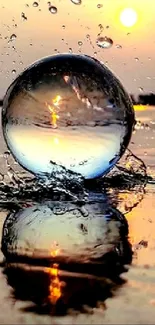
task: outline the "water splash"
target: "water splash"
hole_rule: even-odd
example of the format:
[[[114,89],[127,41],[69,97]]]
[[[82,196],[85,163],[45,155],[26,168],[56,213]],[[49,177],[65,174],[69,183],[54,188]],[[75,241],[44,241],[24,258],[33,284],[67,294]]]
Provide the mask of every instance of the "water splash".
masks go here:
[[[39,202],[43,197],[55,200],[59,199],[63,201],[66,200],[78,201],[79,200],[83,202],[94,200],[94,188],[98,193],[97,199],[99,200],[103,193],[108,192],[115,207],[118,207],[121,212],[126,213],[128,212],[141,201],[144,195],[146,184],[152,180],[152,178],[147,176],[147,170],[145,164],[128,149],[119,163],[115,167],[106,177],[90,181],[86,181],[81,175],[68,171],[63,167],[61,167],[59,174],[56,169],[51,179],[45,177],[42,179],[35,177],[20,168],[8,151],[3,154],[0,158],[1,166],[6,166],[4,170],[0,175],[0,205],[1,209],[14,209],[15,206],[19,207],[23,206],[25,200]]]

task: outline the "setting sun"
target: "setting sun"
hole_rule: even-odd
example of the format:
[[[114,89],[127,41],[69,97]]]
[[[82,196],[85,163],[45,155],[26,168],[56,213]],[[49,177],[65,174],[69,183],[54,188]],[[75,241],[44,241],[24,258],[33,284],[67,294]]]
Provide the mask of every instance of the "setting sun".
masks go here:
[[[130,8],[126,8],[121,12],[120,16],[120,20],[122,24],[126,27],[132,27],[136,23],[138,18],[137,15],[136,11],[134,9]]]

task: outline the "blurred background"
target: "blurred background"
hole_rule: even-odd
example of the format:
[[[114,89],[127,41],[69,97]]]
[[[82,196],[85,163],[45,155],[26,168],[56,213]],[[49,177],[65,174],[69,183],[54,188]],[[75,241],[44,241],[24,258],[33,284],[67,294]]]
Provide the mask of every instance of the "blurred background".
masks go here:
[[[135,100],[141,95],[149,94],[154,92],[155,76],[155,66],[154,62],[155,44],[155,31],[154,27],[155,5],[155,0],[129,0],[53,0],[50,2],[43,0],[34,1],[30,0],[0,0],[0,10],[1,14],[0,25],[0,96],[2,99],[7,88],[12,81],[20,72],[34,61],[46,56],[61,52],[65,52],[84,53],[93,56],[107,64],[119,78],[129,93],[133,95]]]

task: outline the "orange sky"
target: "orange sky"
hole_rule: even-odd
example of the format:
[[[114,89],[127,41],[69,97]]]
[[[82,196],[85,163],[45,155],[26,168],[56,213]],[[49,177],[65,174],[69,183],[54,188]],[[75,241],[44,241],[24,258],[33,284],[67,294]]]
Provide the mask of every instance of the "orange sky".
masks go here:
[[[108,66],[115,72],[129,92],[139,93],[139,88],[142,87],[146,92],[155,91],[155,64],[154,60],[155,48],[155,31],[154,27],[155,7],[155,0],[82,0],[82,5],[75,5],[69,0],[54,0],[50,2],[57,7],[58,12],[54,15],[49,12],[47,1],[43,0],[38,1],[39,7],[33,7],[33,1],[27,0],[0,0],[0,29],[1,33],[0,46],[0,81],[1,83],[0,96],[3,96],[9,84],[23,68],[42,57],[56,53],[55,49],[61,52],[68,52],[70,47],[75,52],[79,51],[78,40],[84,42],[80,50],[84,53],[94,56],[94,52],[97,52],[96,57],[104,62],[108,61]],[[129,7],[136,11],[138,19],[136,24],[132,27],[127,28],[120,23],[120,15],[122,10]],[[106,36],[112,38],[114,45],[109,49],[102,49],[97,47],[96,42],[97,35],[100,30],[98,25],[103,24],[104,29],[101,36]],[[8,44],[8,40],[12,33],[16,33],[17,37],[14,41]],[[27,16],[27,20],[23,21],[21,17],[22,11]],[[85,36],[90,33],[92,44]],[[97,8],[97,4],[103,4],[102,8]],[[116,48],[116,44],[120,44],[122,48]],[[15,68],[16,74],[11,73]],[[11,49],[14,45],[16,50]],[[30,7],[25,7],[27,3]],[[17,23],[17,27],[13,26]],[[65,28],[61,27],[65,24]]]

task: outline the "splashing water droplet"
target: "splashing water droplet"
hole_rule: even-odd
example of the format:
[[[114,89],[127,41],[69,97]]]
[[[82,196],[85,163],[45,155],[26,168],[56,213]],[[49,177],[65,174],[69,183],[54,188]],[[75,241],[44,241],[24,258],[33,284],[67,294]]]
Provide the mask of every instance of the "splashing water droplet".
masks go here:
[[[38,2],[33,2],[33,7],[38,7],[39,6]]]
[[[50,6],[49,9],[50,13],[55,14],[57,13],[57,8],[54,6]]]
[[[27,20],[27,17],[23,11],[21,14],[21,19],[22,17],[23,21]]]
[[[82,2],[82,0],[71,0],[72,3],[78,5],[80,5]]]
[[[14,41],[17,37],[17,35],[16,34],[12,34],[10,37],[10,41]]]
[[[82,41],[78,41],[78,45],[81,46],[83,45],[83,42]]]
[[[108,49],[112,47],[113,43],[112,39],[107,37],[98,37],[96,41],[96,43],[99,47],[103,48]]]
[[[103,7],[103,4],[97,4],[97,8],[99,9]]]
[[[39,177],[50,178],[54,170],[61,173],[62,168],[81,175],[86,178],[96,178],[106,173],[115,165],[127,147],[132,132],[132,128],[134,121],[134,114],[131,102],[128,96],[120,83],[110,70],[98,61],[88,56],[68,54],[56,55],[38,61],[22,73],[14,82],[8,90],[4,100],[2,113],[3,131],[8,147],[17,161],[25,168]]]

